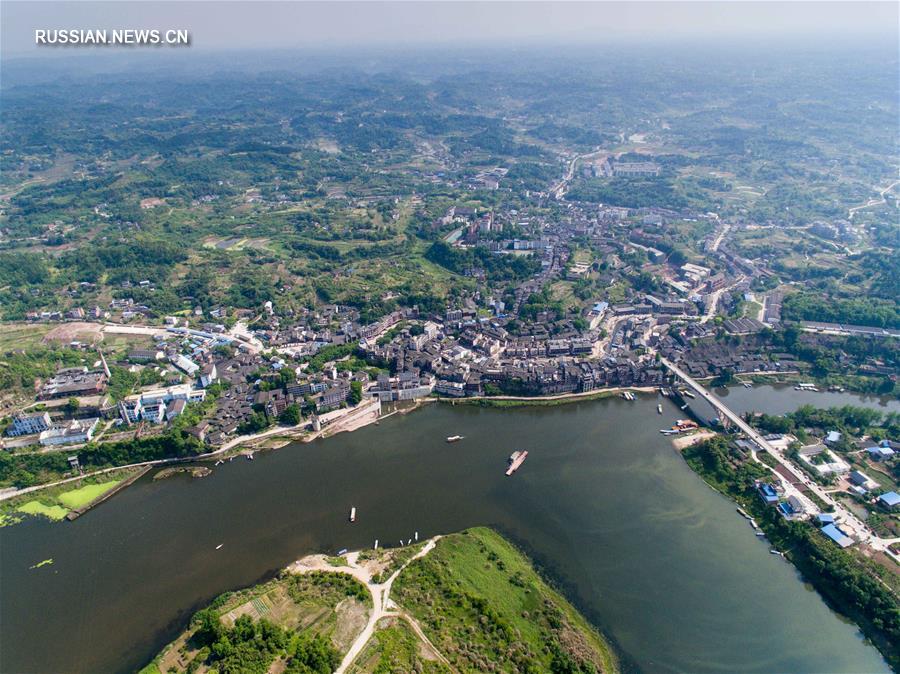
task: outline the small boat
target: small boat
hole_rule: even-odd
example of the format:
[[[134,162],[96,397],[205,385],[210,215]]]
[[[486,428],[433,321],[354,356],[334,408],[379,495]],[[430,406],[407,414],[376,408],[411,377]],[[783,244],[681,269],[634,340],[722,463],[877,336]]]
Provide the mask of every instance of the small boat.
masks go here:
[[[751,516],[744,510],[740,507],[737,507],[737,512],[747,519],[751,519]]]
[[[749,389],[752,388],[752,383],[750,382],[745,381],[741,383],[744,387]]]
[[[446,442],[451,443],[457,442],[458,441],[464,438],[464,436],[456,435],[452,435],[454,436],[449,436],[446,438]]]
[[[252,451],[251,453],[250,453],[246,455],[247,459],[251,461],[254,460],[254,455]]]
[[[347,553],[349,551],[345,548],[343,549],[342,549],[337,552],[337,556],[341,556]]]
[[[757,531],[755,535],[758,537],[764,537],[765,535],[765,533],[761,531]]]
[[[224,544],[218,544],[215,549],[218,550],[222,548]]]
[[[350,511],[349,517],[349,521],[352,523],[356,521],[356,508],[352,507]]]
[[[770,549],[770,553],[779,556],[783,558],[786,557],[784,553],[773,548],[774,549]]]
[[[660,404],[657,405],[657,410],[658,414],[662,414],[662,405]]]

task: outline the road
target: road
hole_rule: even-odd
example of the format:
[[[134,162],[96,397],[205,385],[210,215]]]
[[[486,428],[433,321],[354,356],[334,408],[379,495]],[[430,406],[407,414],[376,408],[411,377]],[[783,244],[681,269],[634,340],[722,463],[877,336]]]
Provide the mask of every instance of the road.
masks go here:
[[[710,295],[707,301],[706,312],[700,320],[700,323],[705,323],[711,320],[716,314],[716,309],[719,299],[723,294],[732,290],[743,282],[746,278],[745,276],[741,275],[735,282],[728,286],[715,291]]]
[[[731,227],[731,224],[724,224],[722,228],[709,248],[709,252],[716,252],[721,244],[724,238],[727,234]]]
[[[886,194],[892,190],[895,186],[900,185],[900,180],[893,182],[885,188],[879,190],[877,187],[873,188],[879,192],[879,199],[871,199],[865,204],[848,209],[848,219],[852,220],[857,211],[866,209],[878,205],[886,203]]]
[[[793,467],[790,461],[776,448],[729,408],[720,400],[682,370],[663,357],[659,361],[735,425],[761,449],[765,451],[781,465],[799,477],[804,487],[817,496],[824,502],[831,506],[836,521],[846,533],[851,533],[858,541],[867,543],[874,549],[883,551],[900,562],[900,556],[888,548],[895,539],[881,539],[865,526],[862,521],[835,499],[801,470]],[[784,486],[786,495],[794,495],[803,503],[808,513],[815,515],[821,512],[817,505],[796,487],[778,476]],[[756,461],[763,464],[753,451],[752,458]]]
[[[607,153],[601,150],[575,156],[568,163],[566,172],[563,178],[550,189],[550,193],[557,199],[561,199],[565,193],[565,189],[574,177],[578,161]]]

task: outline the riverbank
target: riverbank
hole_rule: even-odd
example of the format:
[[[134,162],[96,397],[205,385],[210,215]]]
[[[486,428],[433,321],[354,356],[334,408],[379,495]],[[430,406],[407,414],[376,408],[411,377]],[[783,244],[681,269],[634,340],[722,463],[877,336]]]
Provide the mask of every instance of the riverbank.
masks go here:
[[[688,464],[705,482],[737,504],[753,517],[775,550],[783,554],[833,609],[855,622],[866,636],[879,650],[896,672],[900,666],[900,575],[882,567],[855,548],[841,549],[828,540],[809,522],[784,520],[774,508],[766,507],[756,493],[753,484],[754,479],[765,479],[766,471],[754,464],[742,461],[730,452],[727,438],[720,437],[685,448],[682,454]]]
[[[358,674],[391,671],[415,672],[496,671],[509,664],[520,671],[618,672],[618,660],[604,638],[561,596],[540,578],[529,559],[498,534],[487,528],[476,528],[403,547],[346,553],[341,556],[309,555],[287,567],[277,578],[266,583],[220,597],[195,615],[186,630],[144,668],[141,673],[228,671],[239,662],[257,662],[259,671],[322,671]],[[315,667],[311,653],[327,666]],[[225,640],[234,650],[216,646]]]
[[[124,467],[115,470],[75,477],[60,483],[45,486],[38,495],[34,489],[17,494],[10,494],[0,505],[0,526],[6,526],[20,522],[24,515],[42,516],[55,521],[66,519],[75,519],[128,486],[141,477],[150,467]]]
[[[552,406],[610,398],[626,392],[652,393],[659,390],[655,387],[613,387],[584,392],[543,396],[483,396],[459,398],[436,398],[432,399],[443,403],[472,405],[476,406],[502,408],[507,407]]]
[[[18,518],[9,515],[10,510],[9,503],[20,503],[23,496],[41,493],[40,501],[45,501],[52,497],[52,493],[48,496],[46,491],[84,481],[96,481],[99,477],[114,475],[123,470],[128,477],[132,471],[142,469],[148,470],[153,467],[224,459],[241,453],[245,449],[276,449],[296,441],[309,442],[319,437],[326,437],[342,432],[356,430],[372,423],[377,423],[380,416],[381,403],[376,399],[370,399],[356,407],[336,410],[333,417],[327,418],[320,431],[310,432],[311,422],[307,421],[292,427],[278,427],[267,429],[256,434],[236,437],[215,450],[191,456],[172,457],[104,468],[40,485],[36,485],[16,490],[6,490],[0,493],[0,526],[17,522]],[[34,505],[22,514],[43,515],[55,520],[63,519],[67,513],[50,505],[45,507]]]

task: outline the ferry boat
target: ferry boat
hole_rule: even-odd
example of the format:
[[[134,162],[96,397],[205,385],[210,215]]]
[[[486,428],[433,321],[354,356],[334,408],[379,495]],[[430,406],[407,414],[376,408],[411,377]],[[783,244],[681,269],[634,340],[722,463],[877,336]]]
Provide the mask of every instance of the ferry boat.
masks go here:
[[[505,473],[506,476],[511,476],[524,462],[528,455],[528,451],[514,451],[510,456],[508,460],[509,465]]]
[[[352,506],[350,512],[349,516],[349,520],[351,523],[355,522],[356,518],[356,508]]]
[[[454,436],[449,436],[446,438],[446,442],[451,443],[457,442],[458,441],[464,438],[464,436],[456,435],[452,435]]]
[[[818,388],[812,383],[801,383],[794,387],[794,390],[801,391],[805,391],[818,392]]]

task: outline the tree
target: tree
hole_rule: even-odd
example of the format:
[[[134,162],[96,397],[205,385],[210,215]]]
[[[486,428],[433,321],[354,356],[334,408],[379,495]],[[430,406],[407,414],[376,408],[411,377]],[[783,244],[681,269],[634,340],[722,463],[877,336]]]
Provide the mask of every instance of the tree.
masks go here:
[[[350,391],[348,397],[348,401],[353,405],[359,404],[362,400],[362,386],[361,382],[357,381],[352,381],[350,387]]]
[[[301,414],[299,406],[295,403],[287,406],[278,417],[279,423],[289,426],[295,426],[301,422]]]
[[[67,402],[65,406],[66,411],[72,414],[76,413],[80,406],[80,401],[75,397],[71,397]]]

